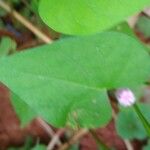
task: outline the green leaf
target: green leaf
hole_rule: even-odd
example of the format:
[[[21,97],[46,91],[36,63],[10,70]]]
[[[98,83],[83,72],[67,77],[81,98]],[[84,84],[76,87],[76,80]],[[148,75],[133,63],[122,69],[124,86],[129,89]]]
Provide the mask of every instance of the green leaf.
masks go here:
[[[146,85],[140,85],[142,86],[133,87],[135,88],[131,88],[129,89],[133,92],[136,99],[136,102],[140,101],[142,96],[144,95],[145,91]]]
[[[73,144],[69,150],[79,150],[79,144],[75,144],[74,146]]]
[[[3,56],[5,56],[9,54],[11,50],[12,51],[15,51],[16,49],[16,43],[11,39],[7,37],[3,37],[1,40],[0,45],[0,57]]]
[[[150,150],[150,142],[145,146],[144,146],[143,150]]]
[[[46,150],[46,146],[42,145],[39,145],[38,143],[38,145],[31,149],[32,150]]]
[[[32,0],[31,3],[31,7],[36,14],[38,14],[38,6],[39,0]]]
[[[19,4],[20,2],[20,0],[9,0],[15,4]]]
[[[150,4],[150,0],[126,0],[122,1],[118,0],[58,0],[60,1],[52,0],[41,0],[39,7],[39,12],[41,17],[45,23],[53,29],[60,32],[68,34],[87,34],[96,33],[107,29],[110,28],[126,19],[130,16],[136,13],[141,10],[146,6]]]
[[[2,9],[0,9],[0,17],[2,17],[6,15],[7,13]]]
[[[146,133],[147,131],[147,136],[150,137],[150,124],[146,117],[144,116],[143,111],[142,113],[138,105],[136,104],[133,105],[135,111],[139,118],[139,119],[143,125],[143,128],[144,126]]]
[[[138,116],[135,112],[133,107],[129,107],[129,108],[122,109],[119,114],[117,119],[116,126],[117,131],[120,136],[125,139],[132,139],[136,138],[139,139],[143,139],[147,137],[147,134],[141,122],[138,117]],[[149,111],[150,105],[146,104],[140,104],[138,105],[144,116],[150,121],[150,115]]]
[[[132,28],[131,30],[131,28],[128,24],[127,22],[123,22],[117,25],[111,29],[109,30],[111,31],[115,31],[119,32],[124,33],[135,38],[137,38],[133,30]]]
[[[149,72],[150,68],[150,60],[148,55],[143,46],[134,39],[122,33],[109,32],[82,38],[68,38],[54,43],[29,50],[0,60],[0,80],[4,83],[35,111],[37,115],[42,117],[54,125],[60,127],[68,124],[72,126],[77,125],[83,127],[97,127],[106,125],[111,117],[111,107],[105,90],[117,87],[129,87],[143,84],[150,74]]]
[[[141,16],[138,21],[136,25],[136,26],[139,31],[143,33],[146,38],[150,37],[150,18],[145,16]]]
[[[16,111],[17,115],[18,115],[20,120],[21,120],[21,125],[23,126],[25,125],[34,118],[37,117],[35,111],[34,113],[32,108],[30,108],[30,106],[21,99],[20,98],[20,97],[15,94],[16,93],[11,92],[11,101]]]

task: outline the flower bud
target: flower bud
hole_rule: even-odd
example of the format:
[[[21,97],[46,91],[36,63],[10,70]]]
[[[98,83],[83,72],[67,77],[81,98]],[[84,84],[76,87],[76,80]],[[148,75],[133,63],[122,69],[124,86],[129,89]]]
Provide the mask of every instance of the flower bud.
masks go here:
[[[135,97],[132,91],[131,90],[126,88],[127,89],[125,89],[121,88],[123,89],[118,89],[115,94],[118,101],[120,105],[125,106],[123,107],[127,107],[133,105],[135,102]]]

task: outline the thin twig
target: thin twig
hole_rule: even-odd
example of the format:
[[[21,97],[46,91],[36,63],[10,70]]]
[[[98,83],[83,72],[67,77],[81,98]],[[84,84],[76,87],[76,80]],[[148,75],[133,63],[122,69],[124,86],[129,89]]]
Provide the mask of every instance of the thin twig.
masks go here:
[[[144,14],[148,17],[150,17],[150,7],[149,7],[144,10],[143,11]]]
[[[35,26],[25,18],[21,15],[15,10],[12,10],[10,6],[4,2],[5,1],[0,0],[0,7],[2,8],[9,13],[11,13],[11,15],[15,18],[26,27],[31,31],[40,39],[44,42],[47,43],[51,43],[52,41],[52,40]]]
[[[47,134],[48,132],[49,136],[53,139],[53,138],[55,135],[55,133],[52,129],[44,120],[39,117],[38,119],[37,117],[37,119],[41,126],[46,132]],[[58,146],[62,145],[61,141],[58,139],[57,139],[56,143]]]
[[[88,133],[88,129],[80,129],[68,142],[61,146],[58,150],[65,150],[69,149],[70,146],[74,144],[79,140],[81,139],[79,138],[81,138],[86,134]]]
[[[53,150],[54,146],[58,143],[57,142],[62,134],[67,130],[64,128],[60,129],[59,129],[56,134],[55,134],[47,147],[47,150]],[[60,146],[61,148],[61,145]]]
[[[131,17],[127,20],[128,24],[131,28],[134,28],[139,17],[139,14],[137,14]]]

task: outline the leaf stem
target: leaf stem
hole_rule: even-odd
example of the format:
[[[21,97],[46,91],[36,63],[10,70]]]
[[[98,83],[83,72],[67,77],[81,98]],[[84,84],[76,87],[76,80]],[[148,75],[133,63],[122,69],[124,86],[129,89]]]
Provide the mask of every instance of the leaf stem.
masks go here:
[[[144,116],[139,108],[137,104],[134,104],[133,106],[136,112],[144,127],[149,137],[150,137],[150,124]]]

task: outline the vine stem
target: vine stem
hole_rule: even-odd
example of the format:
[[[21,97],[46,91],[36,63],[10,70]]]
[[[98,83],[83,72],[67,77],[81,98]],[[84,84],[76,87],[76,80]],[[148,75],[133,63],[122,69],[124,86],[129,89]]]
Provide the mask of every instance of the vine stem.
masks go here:
[[[146,132],[147,132],[147,133],[150,138],[150,124],[144,116],[139,108],[137,104],[134,104],[133,106],[135,110],[135,112],[136,112],[144,127]]]
[[[0,0],[0,7],[4,9],[5,11],[9,13],[21,23],[32,32],[40,39],[44,42],[47,43],[52,43],[52,40],[46,35],[41,31],[25,18],[21,15],[15,10],[12,10],[12,9],[9,5],[4,2],[5,1]]]

